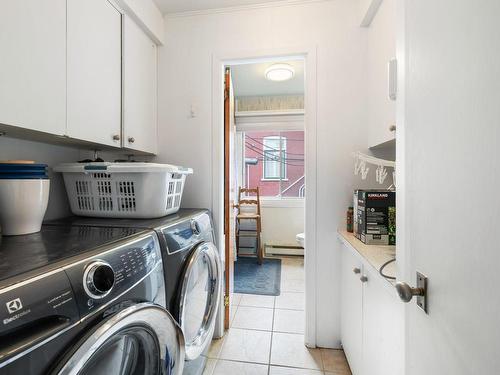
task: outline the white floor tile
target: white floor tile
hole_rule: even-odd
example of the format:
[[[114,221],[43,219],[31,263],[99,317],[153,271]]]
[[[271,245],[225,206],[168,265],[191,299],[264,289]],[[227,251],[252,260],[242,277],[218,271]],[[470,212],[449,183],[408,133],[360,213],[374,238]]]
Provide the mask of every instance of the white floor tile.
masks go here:
[[[275,308],[281,309],[304,310],[305,306],[305,293],[289,292],[282,292],[281,295],[276,297]]]
[[[268,375],[268,365],[258,364],[253,363],[235,362],[232,361],[218,360],[214,371],[211,375]]]
[[[305,277],[304,269],[302,266],[290,265],[283,265],[282,268],[281,272],[282,278],[296,278],[300,279]]]
[[[273,309],[252,307],[239,306],[232,324],[232,328],[250,329],[271,331],[273,322]]]
[[[243,295],[244,294],[234,293],[233,293],[231,297],[231,304],[235,306],[238,306],[240,303],[241,299]]]
[[[292,310],[285,310],[275,309],[274,316],[274,320],[273,331],[276,332],[294,333],[303,334],[305,326],[305,315],[304,311]]]
[[[281,333],[273,333],[272,342],[271,363],[272,365],[285,366],[310,369],[322,370],[322,364],[320,349],[309,349],[304,344],[304,335]]]
[[[269,356],[271,341],[271,332],[248,330],[232,328],[228,332],[224,342],[220,356],[221,359],[240,361],[267,364],[269,363]]]
[[[286,367],[270,366],[270,370],[269,375],[321,375],[324,373],[323,372],[319,370],[303,369]]]
[[[209,358],[206,363],[205,368],[203,372],[203,375],[213,375],[213,373],[217,360],[215,359],[211,359]]]
[[[296,279],[292,278],[290,279],[286,278],[282,278],[281,283],[281,292],[305,292],[305,284],[304,279]]]
[[[212,341],[209,349],[207,355],[208,358],[212,358],[216,359],[219,358],[220,352],[222,348],[223,343],[225,339],[225,336],[219,339],[213,339]]]
[[[304,258],[302,257],[283,257],[281,258],[282,262],[282,266],[289,266],[304,267]]]
[[[275,297],[273,296],[255,295],[247,294],[243,294],[239,304],[240,306],[261,307],[269,308],[273,308],[274,306]]]
[[[230,311],[230,318],[229,316],[230,322],[230,327],[232,327],[232,324],[234,320],[237,310],[239,306],[231,306]]]

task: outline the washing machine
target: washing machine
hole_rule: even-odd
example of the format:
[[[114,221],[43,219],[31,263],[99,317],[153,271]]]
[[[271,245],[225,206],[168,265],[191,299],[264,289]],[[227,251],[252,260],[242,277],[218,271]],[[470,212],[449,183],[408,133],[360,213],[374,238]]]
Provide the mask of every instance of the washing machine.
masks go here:
[[[218,308],[221,300],[223,275],[221,263],[217,248],[214,243],[214,230],[210,212],[205,209],[181,209],[175,214],[156,219],[119,219],[74,217],[48,222],[47,225],[70,225],[74,226],[133,229],[154,230],[157,234],[159,239],[163,261],[166,292],[166,298],[168,309],[181,327],[185,338],[185,356],[186,360],[184,374],[189,375],[197,375],[202,373],[206,363],[206,355],[213,337]]]
[[[158,237],[154,231],[129,228],[113,228],[58,226],[42,226],[42,232],[30,235],[0,238],[0,374],[13,375],[69,374],[116,375],[180,375],[183,370],[185,345],[182,330],[166,308],[164,274]]]

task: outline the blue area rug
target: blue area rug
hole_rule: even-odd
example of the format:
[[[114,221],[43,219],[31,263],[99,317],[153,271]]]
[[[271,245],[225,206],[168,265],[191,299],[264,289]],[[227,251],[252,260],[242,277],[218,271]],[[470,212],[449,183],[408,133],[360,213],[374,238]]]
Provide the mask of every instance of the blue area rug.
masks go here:
[[[238,293],[277,296],[280,295],[281,271],[281,259],[264,259],[263,264],[259,265],[256,258],[239,257],[237,261],[234,264],[234,292]]]

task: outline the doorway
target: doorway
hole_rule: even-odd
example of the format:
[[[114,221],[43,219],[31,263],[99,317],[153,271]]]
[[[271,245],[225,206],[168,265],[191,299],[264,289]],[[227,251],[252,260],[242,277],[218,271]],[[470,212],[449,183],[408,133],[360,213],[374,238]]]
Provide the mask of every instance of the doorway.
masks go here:
[[[306,193],[305,176],[305,124],[304,107],[305,99],[304,58],[287,59],[280,58],[263,60],[258,62],[238,61],[224,66],[224,116],[225,132],[224,136],[225,244],[226,273],[225,328],[256,330],[290,334],[305,335],[305,286],[304,267],[305,197]]]
[[[212,56],[212,161],[212,182],[211,186],[212,202],[211,208],[216,225],[216,234],[222,259],[226,264],[224,200],[224,126],[224,83],[225,67],[240,64],[270,61],[269,56],[274,56],[273,61],[296,59],[304,59],[305,100],[304,104],[305,142],[305,176],[307,180],[308,192],[304,197],[305,213],[305,233],[308,251],[304,254],[305,286],[305,333],[302,341],[307,347],[312,348],[316,347],[316,336],[317,332],[316,321],[316,296],[317,274],[316,247],[317,227],[316,223],[317,191],[316,183],[317,173],[317,139],[316,135],[317,121],[317,87],[316,66],[317,52],[315,46],[284,47],[277,47],[270,50],[236,51],[229,46],[216,52]],[[224,303],[230,304],[228,294],[221,303],[216,328],[215,337],[224,337]],[[231,278],[231,272],[226,279]]]

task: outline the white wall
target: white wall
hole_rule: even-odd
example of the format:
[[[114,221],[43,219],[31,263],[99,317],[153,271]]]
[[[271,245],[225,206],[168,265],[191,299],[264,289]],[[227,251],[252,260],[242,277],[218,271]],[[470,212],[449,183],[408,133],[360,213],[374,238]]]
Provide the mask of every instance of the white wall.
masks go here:
[[[296,235],[304,232],[305,228],[305,214],[303,206],[295,207],[281,207],[273,205],[268,206],[264,204],[261,209],[262,213],[262,240],[264,244],[268,244],[290,246],[298,246],[296,239]]]
[[[163,44],[164,40],[164,24],[162,14],[153,0],[115,0],[119,6],[126,10],[127,14],[133,18],[137,22],[141,25],[153,40],[159,44]]]
[[[317,261],[315,274],[317,278],[317,345],[324,347],[339,347],[339,244],[336,237],[337,226],[343,225],[346,208],[351,203],[354,184],[352,152],[366,148],[366,127],[364,111],[366,74],[365,70],[366,34],[359,26],[358,1],[337,0],[298,5],[182,17],[166,19],[166,43],[160,50],[159,83],[159,128],[160,153],[157,160],[193,167],[196,173],[188,178],[183,206],[210,207],[212,202],[212,136],[211,132],[212,106],[212,55],[220,52],[249,51],[297,46],[317,46],[317,51],[317,208]],[[196,110],[196,117],[190,117],[191,104]]]
[[[11,160],[16,159],[29,160],[33,160],[39,163],[45,163],[49,165],[49,177],[51,181],[49,203],[45,219],[51,219],[63,217],[70,214],[68,201],[66,195],[63,181],[61,175],[52,171],[50,167],[62,162],[76,161],[80,158],[79,149],[61,146],[56,146],[38,142],[33,142],[5,137],[0,137],[0,160]]]
[[[367,34],[368,41],[367,50],[367,65],[368,81],[367,91],[368,95],[367,112],[368,136],[368,146],[370,147],[386,141],[393,138],[393,134],[389,130],[390,126],[396,124],[396,103],[388,98],[387,68],[387,64],[390,59],[396,57],[396,0],[383,0],[374,19],[368,28],[364,29]]]

